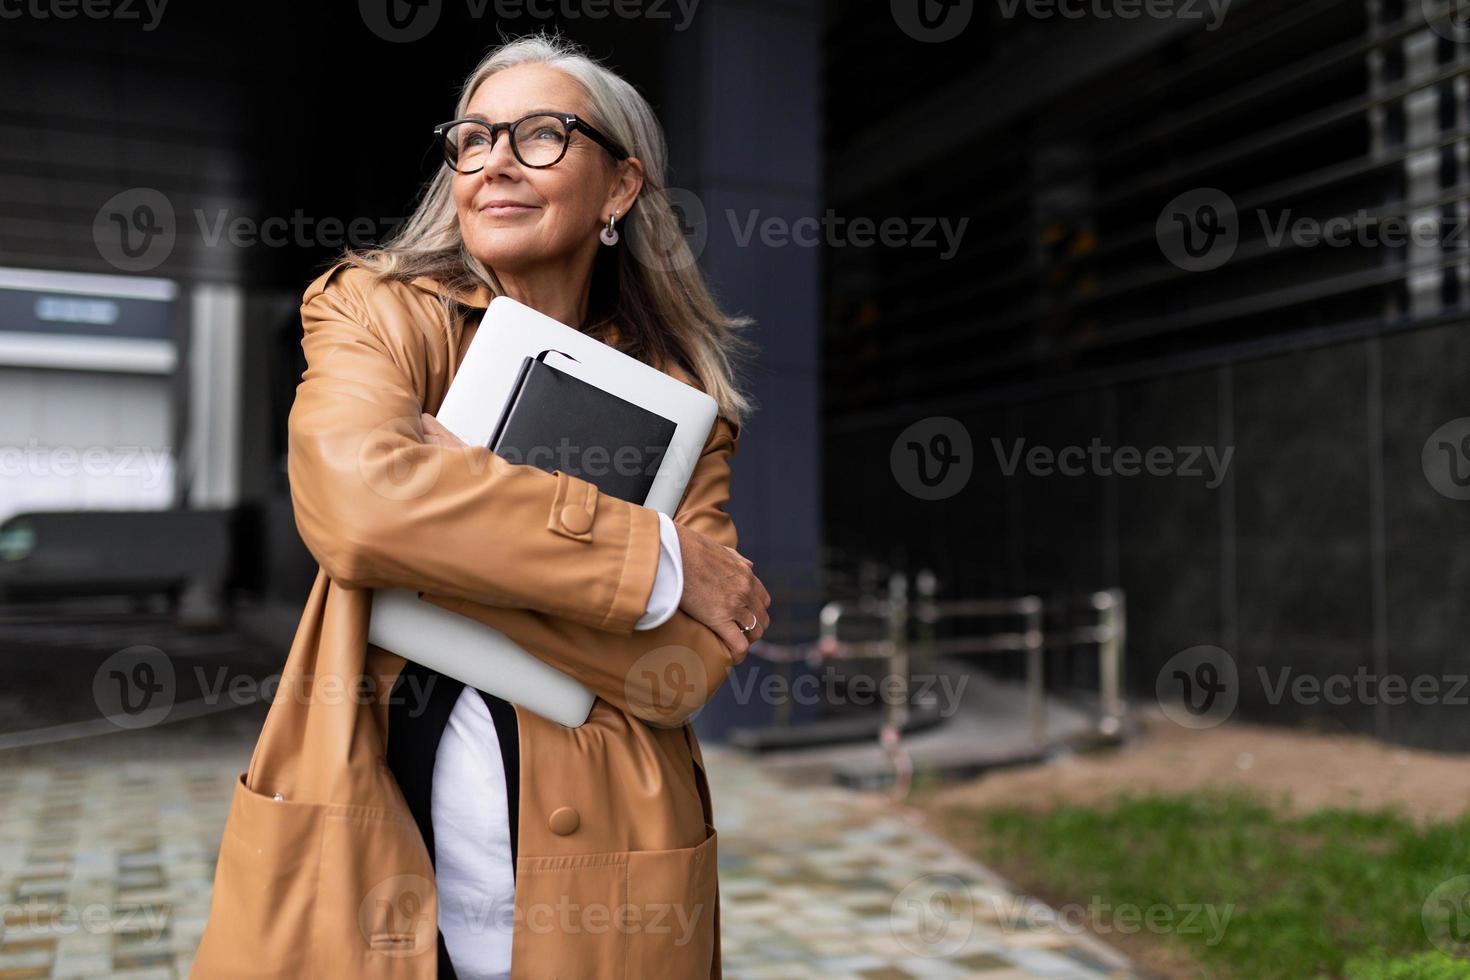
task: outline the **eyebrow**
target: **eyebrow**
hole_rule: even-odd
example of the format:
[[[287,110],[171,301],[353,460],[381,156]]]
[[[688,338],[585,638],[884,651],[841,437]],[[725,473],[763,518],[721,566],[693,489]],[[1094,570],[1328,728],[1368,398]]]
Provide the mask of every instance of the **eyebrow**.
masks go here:
[[[528,116],[541,115],[550,115],[554,116],[575,115],[575,113],[570,113],[560,110],[545,108],[540,109],[533,109],[521,114],[515,118],[523,118]],[[475,119],[484,122],[491,122],[484,114],[470,113],[463,118]]]

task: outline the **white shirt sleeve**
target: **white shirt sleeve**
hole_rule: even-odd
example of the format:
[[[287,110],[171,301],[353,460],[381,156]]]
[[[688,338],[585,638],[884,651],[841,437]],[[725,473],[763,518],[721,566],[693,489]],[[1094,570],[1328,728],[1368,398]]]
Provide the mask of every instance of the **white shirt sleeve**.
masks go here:
[[[682,558],[676,529],[673,520],[667,515],[659,511],[660,537],[660,556],[654,585],[645,614],[635,625],[635,630],[651,629],[661,625],[677,611],[683,592],[683,579]]]

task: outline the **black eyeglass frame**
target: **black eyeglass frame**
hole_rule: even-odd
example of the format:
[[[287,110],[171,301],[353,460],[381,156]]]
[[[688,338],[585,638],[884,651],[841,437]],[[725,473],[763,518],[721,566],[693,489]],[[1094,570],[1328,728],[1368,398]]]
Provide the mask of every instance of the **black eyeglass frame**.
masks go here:
[[[521,123],[533,118],[550,117],[561,120],[567,128],[569,138],[572,132],[581,132],[601,146],[620,162],[629,158],[630,154],[615,141],[603,134],[589,123],[574,114],[558,112],[538,111],[523,116],[513,121],[492,123],[479,118],[468,117],[456,119],[435,126],[433,131],[441,147],[446,164],[456,173],[471,174],[480,172],[484,166],[468,171],[460,170],[450,160],[447,133],[452,127],[466,123],[474,123],[490,132],[492,151],[501,132],[509,132],[512,152],[521,165],[534,169],[545,169],[556,165],[564,158],[570,145],[570,138],[563,144],[561,152],[555,160],[544,164],[530,164],[523,159],[518,148],[515,130]]]

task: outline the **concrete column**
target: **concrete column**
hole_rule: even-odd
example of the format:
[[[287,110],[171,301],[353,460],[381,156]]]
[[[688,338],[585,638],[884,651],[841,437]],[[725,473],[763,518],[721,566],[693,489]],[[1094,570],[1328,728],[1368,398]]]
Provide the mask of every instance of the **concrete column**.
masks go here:
[[[763,229],[789,230],[798,219],[819,219],[823,210],[821,97],[822,15],[819,2],[704,0],[686,31],[671,34],[662,115],[671,146],[672,185],[690,192],[702,207],[705,239],[701,261],[725,309],[756,318],[750,335],[761,351],[746,381],[759,406],[747,424],[734,465],[732,513],[741,531],[741,551],[751,558],[773,597],[771,642],[804,642],[815,638],[821,543],[820,367],[818,359],[822,302],[820,242],[798,243],[800,236],[763,234]]]

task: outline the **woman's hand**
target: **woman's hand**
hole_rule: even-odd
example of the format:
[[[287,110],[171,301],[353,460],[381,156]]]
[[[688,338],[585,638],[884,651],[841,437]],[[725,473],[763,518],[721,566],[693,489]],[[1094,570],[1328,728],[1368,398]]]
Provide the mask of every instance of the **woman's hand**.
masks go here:
[[[763,634],[770,622],[768,611],[771,596],[753,572],[753,563],[736,551],[698,532],[676,524],[682,558],[684,585],[680,608],[715,632],[727,646],[735,663],[743,661],[751,643]],[[750,625],[753,620],[755,624],[748,637],[741,632],[741,627]]]
[[[753,563],[737,552],[704,535],[676,523],[684,575],[684,589],[679,608],[715,632],[726,646],[735,664],[743,661],[751,643],[762,635],[769,625],[770,594],[753,572]],[[421,415],[425,442],[450,448],[461,447],[465,444],[431,415]],[[739,627],[753,622],[755,626],[747,639]]]

